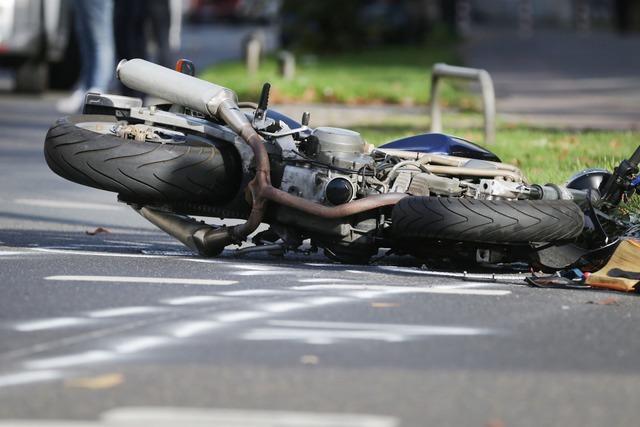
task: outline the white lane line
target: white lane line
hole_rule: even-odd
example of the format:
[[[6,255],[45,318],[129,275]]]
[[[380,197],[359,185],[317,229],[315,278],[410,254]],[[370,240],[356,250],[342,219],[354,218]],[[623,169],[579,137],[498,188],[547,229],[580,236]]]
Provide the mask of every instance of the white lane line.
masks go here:
[[[192,321],[190,322],[182,322],[172,327],[170,334],[177,338],[187,338],[192,336],[211,331],[221,326],[218,322],[210,321]]]
[[[94,318],[104,318],[126,316],[138,315],[158,312],[164,310],[160,307],[142,306],[129,306],[127,307],[121,307],[98,310],[87,312],[87,316]]]
[[[219,409],[201,409],[170,407],[140,407],[114,408],[101,417],[105,426],[128,425],[132,420],[136,420],[138,425],[166,425],[179,426],[194,425],[196,419],[198,425],[207,426],[270,427],[318,427],[322,426],[339,427],[399,427],[400,421],[395,417],[366,414],[344,413],[297,412],[287,411],[243,410]]]
[[[61,378],[63,376],[58,371],[50,370],[43,370],[41,371],[27,371],[4,375],[0,375],[0,387],[12,386],[54,380]]]
[[[181,259],[182,261],[199,263],[214,264],[229,264],[229,262],[220,260],[210,259],[204,259],[184,258],[186,259]],[[180,245],[184,245],[181,242]]]
[[[166,284],[189,285],[201,285],[224,286],[238,283],[237,281],[229,280],[207,279],[165,278],[167,277],[148,277],[126,276],[100,276],[78,275],[59,275],[45,277],[45,280],[58,281],[89,282],[122,283]]]
[[[133,242],[129,241],[115,240],[106,240],[105,238],[104,242],[108,243],[112,243],[120,245],[121,248],[123,246],[121,245],[131,246],[135,246],[144,247],[151,246],[151,244],[149,243]]]
[[[67,249],[47,248],[43,248],[30,248],[34,251],[41,252],[64,255],[72,255],[93,256],[112,257],[135,258],[161,258],[165,259],[168,257],[165,255],[158,255],[140,254],[126,253],[106,252],[84,251],[71,250]]]
[[[84,318],[66,317],[62,317],[58,318],[43,319],[21,323],[13,326],[13,329],[22,332],[28,332],[51,329],[61,328],[71,326],[76,326],[82,324],[86,324],[90,322],[90,320]]]
[[[30,254],[28,252],[12,251],[0,251],[0,256],[5,256],[22,255],[26,255]]]
[[[72,209],[102,210],[100,211],[109,210],[123,210],[122,206],[98,203],[77,202],[43,199],[31,199],[24,198],[20,199],[16,199],[12,202],[19,204],[32,206],[53,208]]]
[[[128,354],[148,349],[162,345],[165,345],[170,342],[170,338],[159,336],[145,336],[133,338],[118,344],[113,347],[113,350],[118,353],[124,354]]]
[[[246,271],[232,272],[230,274],[242,276],[256,276],[277,275],[294,274],[297,272],[293,271],[268,270],[250,270]]]
[[[510,290],[470,289],[453,285],[449,286],[427,287],[394,286],[378,285],[336,284],[334,285],[317,285],[295,286],[289,289],[306,291],[309,290],[333,290],[375,291],[379,291],[384,294],[399,293],[423,293],[436,294],[459,295],[490,296],[503,296],[511,294]]]
[[[24,363],[24,366],[29,369],[49,369],[64,368],[77,365],[96,363],[110,360],[114,358],[115,356],[112,352],[100,350],[94,350],[76,354],[72,354],[56,357],[31,360]]]
[[[169,305],[187,305],[204,304],[219,301],[225,299],[222,297],[206,295],[196,295],[194,296],[180,297],[162,300],[161,303]]]
[[[298,282],[305,283],[337,283],[341,282],[344,283],[357,283],[361,281],[351,279],[329,278],[308,278],[306,279],[299,279]]]
[[[293,292],[288,291],[269,289],[247,289],[245,290],[230,291],[220,292],[219,295],[230,296],[266,296],[279,295],[290,294]]]

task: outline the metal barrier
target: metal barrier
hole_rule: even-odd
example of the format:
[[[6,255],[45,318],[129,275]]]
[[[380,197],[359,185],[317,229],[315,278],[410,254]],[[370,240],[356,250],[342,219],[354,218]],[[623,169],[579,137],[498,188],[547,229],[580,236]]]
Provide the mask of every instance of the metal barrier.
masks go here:
[[[495,140],[495,93],[493,83],[489,73],[485,70],[455,66],[451,66],[443,63],[439,63],[434,65],[432,72],[431,83],[431,98],[430,102],[431,120],[431,132],[442,132],[442,125],[441,112],[438,103],[440,88],[440,80],[444,77],[449,77],[462,79],[475,80],[480,81],[483,101],[485,144],[492,144]]]

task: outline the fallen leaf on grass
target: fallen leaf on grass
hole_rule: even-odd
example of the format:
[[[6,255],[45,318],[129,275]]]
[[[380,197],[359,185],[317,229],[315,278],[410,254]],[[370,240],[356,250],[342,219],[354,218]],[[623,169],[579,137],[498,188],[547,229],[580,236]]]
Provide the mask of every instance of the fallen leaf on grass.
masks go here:
[[[371,305],[371,307],[376,308],[386,308],[399,307],[400,304],[396,303],[382,302],[372,302]]]
[[[107,229],[102,227],[98,227],[92,231],[89,230],[85,231],[86,234],[91,236],[96,235],[102,233],[112,233]]]
[[[620,299],[615,297],[609,297],[596,301],[588,301],[587,304],[606,305],[620,305]]]
[[[124,382],[124,376],[120,373],[112,373],[93,377],[83,377],[68,379],[65,383],[66,387],[90,389],[95,390],[102,389],[106,389],[118,386]]]

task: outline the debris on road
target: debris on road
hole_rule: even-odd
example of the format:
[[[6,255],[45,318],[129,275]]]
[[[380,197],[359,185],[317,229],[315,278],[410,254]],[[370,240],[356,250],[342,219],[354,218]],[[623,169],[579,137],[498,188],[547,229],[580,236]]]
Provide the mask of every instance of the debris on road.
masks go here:
[[[91,231],[92,230],[89,230],[85,231],[85,234],[92,236],[103,233],[107,233],[105,234],[111,233],[111,231],[105,228],[101,227],[98,227]]]

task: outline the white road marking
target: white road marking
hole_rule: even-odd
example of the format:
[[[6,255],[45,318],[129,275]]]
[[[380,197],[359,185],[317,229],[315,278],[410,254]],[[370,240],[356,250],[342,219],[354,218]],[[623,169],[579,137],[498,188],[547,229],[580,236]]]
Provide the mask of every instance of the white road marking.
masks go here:
[[[277,275],[294,274],[296,271],[290,271],[270,270],[252,270],[248,271],[231,272],[230,274],[242,276],[256,276]]]
[[[115,240],[104,240],[104,242],[117,244],[121,245],[132,246],[137,246],[144,247],[151,246],[151,244],[149,243],[133,242],[129,241]]]
[[[118,205],[97,203],[77,202],[43,199],[29,199],[24,198],[20,199],[15,199],[13,203],[32,206],[52,208],[73,209],[100,210],[100,211],[109,210],[123,210],[123,207]]]
[[[219,314],[215,316],[215,319],[220,322],[226,323],[233,322],[238,322],[256,319],[268,316],[268,314],[263,312],[255,311],[238,311],[234,312],[224,312]]]
[[[239,282],[230,280],[206,279],[167,278],[165,277],[148,277],[126,276],[100,276],[78,275],[60,275],[45,277],[45,280],[60,281],[93,282],[120,283],[133,283],[156,284],[198,285],[221,286],[231,285]]]
[[[114,351],[118,353],[122,353],[127,354],[132,353],[166,344],[171,340],[167,337],[155,336],[144,336],[131,339],[118,344],[113,347]]]
[[[304,263],[304,265],[315,267],[335,267],[341,264],[331,263]]]
[[[182,261],[199,263],[216,264],[230,264],[226,261],[211,259],[203,259],[189,258],[185,258],[187,259],[182,259]],[[181,242],[180,245],[184,245]]]
[[[235,297],[236,296],[267,296],[276,295],[291,294],[291,292],[287,291],[271,289],[248,289],[244,290],[229,291],[221,292],[220,295],[231,296]]]
[[[286,301],[270,303],[262,305],[259,309],[272,313],[281,313],[294,310],[310,307],[310,305],[301,301],[297,300],[290,301]]]
[[[28,252],[12,251],[0,251],[0,256],[7,256],[20,255],[24,255],[28,254]]]
[[[122,307],[112,308],[87,312],[87,316],[94,318],[104,318],[113,317],[128,316],[144,314],[157,312],[163,309],[159,307],[143,306],[129,306],[127,307]]]
[[[194,296],[181,297],[175,298],[162,300],[161,302],[165,304],[172,305],[182,305],[203,304],[222,300],[224,298],[216,296],[204,295],[196,295]]]
[[[24,363],[25,367],[29,369],[50,369],[63,368],[78,365],[95,363],[110,360],[114,358],[114,354],[112,352],[100,350],[92,350],[92,351],[49,358],[31,360]]]
[[[507,290],[473,289],[461,288],[454,285],[448,286],[448,285],[433,287],[403,286],[381,285],[334,284],[336,285],[311,285],[290,287],[290,289],[299,290],[351,290],[372,291],[379,291],[385,294],[398,293],[423,293],[436,294],[459,295],[492,296],[502,296],[511,294],[511,291]]]
[[[299,279],[298,281],[302,283],[337,283],[341,282],[346,283],[357,283],[360,281],[351,279],[331,278],[308,278],[306,279]]]
[[[468,336],[489,335],[496,332],[488,329],[453,326],[412,325],[402,324],[382,324],[339,322],[281,320],[272,320],[267,323],[275,327],[269,328],[256,328],[244,334],[242,338],[248,340],[285,340],[298,341],[310,344],[331,344],[339,341],[354,340],[373,340],[389,342],[401,342],[434,336]]]
[[[207,332],[216,329],[221,325],[217,322],[211,321],[192,321],[190,322],[183,322],[172,328],[171,334],[177,338],[187,338],[198,334]]]
[[[399,421],[396,417],[365,414],[307,412],[222,409],[210,409],[159,407],[127,407],[113,409],[103,414],[94,427],[123,425],[130,424],[133,419],[136,425],[147,425],[151,426],[162,425],[180,426],[193,425],[197,421],[197,425],[210,426],[266,427],[318,427],[322,426],[339,427],[399,427]]]
[[[64,255],[72,255],[93,256],[112,257],[135,258],[167,258],[167,256],[163,255],[135,254],[131,253],[101,252],[89,251],[81,251],[64,249],[50,248],[42,248],[30,248],[34,251],[41,252]]]
[[[0,375],[0,387],[3,387],[27,384],[38,382],[56,380],[62,376],[58,371],[50,370],[42,370],[40,371],[30,371],[14,373],[15,374]],[[0,423],[1,426],[4,423]]]
[[[86,324],[90,322],[90,320],[84,318],[66,317],[62,317],[58,318],[53,318],[36,320],[18,324],[12,328],[21,332],[28,332],[51,329],[61,328],[71,326],[76,326],[82,324]]]

